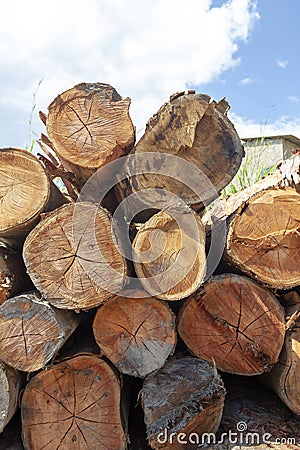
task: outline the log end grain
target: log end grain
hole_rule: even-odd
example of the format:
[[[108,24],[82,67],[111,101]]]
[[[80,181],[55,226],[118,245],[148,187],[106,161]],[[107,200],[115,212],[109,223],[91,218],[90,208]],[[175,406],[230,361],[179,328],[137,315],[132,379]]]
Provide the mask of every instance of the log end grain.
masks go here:
[[[144,293],[144,298],[136,298],[130,297],[130,291],[127,291],[127,297],[121,297],[117,296],[98,309],[93,324],[93,330],[96,341],[102,351],[122,373],[139,377],[144,377],[155,370],[160,368],[165,362],[168,357],[174,350],[176,343],[175,320],[174,316],[166,304],[154,298],[146,298],[148,294]]]
[[[111,230],[111,218],[108,212],[102,208],[88,202],[83,202],[75,204],[68,204],[44,216],[40,223],[29,235],[24,244],[23,255],[27,270],[36,287],[54,307],[66,309],[88,309],[99,305],[123,288],[127,271],[126,261]]]
[[[120,383],[113,371],[105,362],[95,355],[82,354],[60,363],[36,375],[28,384],[25,389],[21,406],[22,428],[22,437],[25,448],[33,450],[63,448],[68,449],[75,448],[83,450],[106,450],[110,449],[123,450],[127,449],[127,442],[120,411]]]
[[[285,321],[283,309],[273,294],[246,277],[228,274],[213,277],[199,290],[187,299],[181,309],[178,320],[178,332],[181,337],[193,354],[210,362],[214,360],[218,368],[223,371],[244,375],[257,375],[270,370],[278,360],[284,342],[285,330]]]
[[[255,195],[240,208],[231,223],[227,240],[227,259],[244,272],[249,274],[265,284],[275,288],[286,289],[300,284],[300,277],[298,263],[300,255],[300,194],[288,187],[283,189],[275,188],[270,188]]]
[[[0,150],[0,195],[1,199],[0,208],[0,234],[1,238],[8,241],[19,236],[22,237],[31,230],[38,220],[40,214],[43,210],[49,198],[50,182],[42,165],[35,156],[24,150],[13,148],[4,148]]]
[[[199,437],[202,433],[215,433],[219,426],[223,409],[225,394],[225,389],[222,381],[214,367],[202,360],[190,357],[176,357],[170,359],[163,368],[151,374],[145,379],[141,393],[142,405],[144,412],[148,441],[153,449],[181,449],[183,444],[179,445],[176,436],[183,432],[187,437],[195,432]]]
[[[112,86],[102,83],[81,83],[61,94],[50,104],[46,124],[48,135],[58,154],[69,163],[89,169],[97,169],[109,162],[129,152],[135,142],[135,130],[129,114],[130,99],[121,97]]]
[[[134,266],[137,274],[145,290],[151,294],[163,300],[178,300],[188,296],[200,286],[205,276],[206,270],[205,239],[204,229],[200,218],[188,207],[172,207],[156,214],[140,227],[133,242],[134,256]]]
[[[56,310],[43,301],[37,293],[31,292],[7,300],[0,308],[0,359],[9,365],[21,371],[32,372],[43,368],[59,350],[70,335],[74,331],[78,324],[76,316],[71,311],[62,311]]]

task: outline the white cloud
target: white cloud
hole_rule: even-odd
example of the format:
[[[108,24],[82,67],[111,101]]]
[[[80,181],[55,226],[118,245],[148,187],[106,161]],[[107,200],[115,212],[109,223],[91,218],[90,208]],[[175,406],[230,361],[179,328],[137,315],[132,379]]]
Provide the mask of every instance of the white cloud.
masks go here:
[[[126,2],[119,0],[54,0],[42,3],[38,0],[11,0],[1,7],[0,26],[0,57],[1,73],[0,104],[2,108],[14,108],[26,114],[30,109],[33,93],[40,78],[44,79],[37,96],[37,108],[45,110],[56,95],[82,81],[100,81],[112,84],[122,95],[132,97],[131,113],[137,128],[143,127],[146,121],[171,94],[186,87],[187,82],[198,84],[207,82],[238,63],[237,51],[240,41],[246,41],[257,16],[255,0],[229,0],[220,7],[212,7],[212,0],[187,0],[183,3],[177,0],[130,0]]]
[[[287,97],[289,101],[293,102],[294,103],[300,102],[299,101],[299,97],[295,95],[292,95]]]
[[[233,112],[231,112],[230,117],[240,137],[241,138],[258,137],[262,136],[263,137],[277,135],[287,134],[294,135],[300,139],[300,118],[291,118],[287,116],[283,116],[273,122],[266,121],[261,123],[257,123],[256,121],[250,119],[246,119],[239,116]]]
[[[287,67],[288,63],[288,61],[286,60],[277,59],[276,62],[279,67],[283,69],[285,69]]]
[[[241,81],[240,79],[239,85],[243,86],[251,84],[254,82],[252,78],[250,77],[247,77],[243,78]]]

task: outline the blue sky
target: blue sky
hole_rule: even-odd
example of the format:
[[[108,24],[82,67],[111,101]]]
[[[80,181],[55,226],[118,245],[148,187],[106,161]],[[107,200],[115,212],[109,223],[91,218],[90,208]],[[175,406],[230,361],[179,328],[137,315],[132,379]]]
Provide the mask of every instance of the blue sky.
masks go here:
[[[33,113],[32,128],[37,135],[44,129],[38,118],[38,110],[47,111],[47,107],[57,95],[82,81],[93,82],[98,81],[112,84],[121,95],[132,99],[131,116],[138,130],[142,130],[147,120],[171,94],[189,87],[195,87],[197,91],[209,94],[217,100],[225,96],[231,104],[230,116],[241,137],[276,134],[294,134],[300,138],[300,91],[299,87],[300,55],[298,28],[300,13],[300,0],[159,0],[73,0],[54,0],[42,3],[38,0],[11,0],[2,4],[0,19],[0,117],[1,124],[0,147],[25,147],[30,141],[28,122],[34,93],[36,94],[36,108]]]

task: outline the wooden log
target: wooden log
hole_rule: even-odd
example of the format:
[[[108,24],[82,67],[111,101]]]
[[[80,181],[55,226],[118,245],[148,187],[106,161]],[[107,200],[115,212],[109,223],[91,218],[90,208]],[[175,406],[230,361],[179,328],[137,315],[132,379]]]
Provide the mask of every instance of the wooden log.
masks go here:
[[[287,330],[283,347],[278,363],[272,368],[271,372],[267,373],[260,377],[261,381],[273,390],[290,409],[296,414],[300,416],[300,296],[295,292],[285,294],[284,298],[286,306],[287,320]]]
[[[70,311],[63,311],[55,309],[42,299],[38,293],[33,291],[7,300],[0,307],[0,359],[9,365],[20,371],[31,372],[41,369],[53,358],[78,325],[79,321],[75,314]]]
[[[42,164],[34,155],[24,150],[13,148],[2,148],[0,151],[0,189],[1,203],[0,226],[0,239],[12,246],[20,248],[26,236],[33,228],[37,223],[42,212],[52,210],[61,205],[67,202],[67,200],[54,184],[49,179]]]
[[[178,321],[178,333],[193,354],[210,362],[214,360],[218,368],[222,371],[245,375],[257,375],[269,370],[277,361],[284,342],[285,328],[285,322],[283,309],[273,294],[246,277],[230,274],[226,274],[212,277],[203,287],[185,301],[180,311]]]
[[[156,214],[140,227],[133,241],[133,257],[135,270],[145,290],[152,295],[164,300],[179,300],[191,294],[200,286],[204,279],[206,270],[205,237],[204,229],[200,217],[189,208],[185,206],[173,206]]]
[[[123,450],[127,448],[126,433],[120,404],[121,390],[120,381],[108,364],[94,354],[81,354],[51,367],[47,370],[41,372],[32,379],[25,388],[21,406],[22,428],[22,436],[25,450],[56,449],[69,449],[106,450],[110,449]]]
[[[65,168],[75,174],[78,184],[82,186],[93,173],[104,165],[128,153],[135,143],[135,130],[128,112],[131,100],[127,98],[122,98],[111,85],[100,83],[81,83],[59,95],[49,106],[49,113],[46,119],[47,132],[54,148]]]
[[[145,133],[130,153],[139,157],[148,152],[152,154],[150,159],[146,154],[144,166],[138,157],[138,168],[135,160],[129,160],[126,169],[128,178],[120,182],[116,188],[120,197],[124,199],[134,193],[138,193],[138,198],[145,209],[150,208],[162,209],[170,205],[170,193],[177,195],[188,205],[194,205],[197,210],[200,203],[212,201],[217,195],[232,179],[240,166],[244,151],[239,138],[233,125],[226,115],[229,106],[224,98],[219,103],[211,102],[208,95],[183,92],[171,97],[148,122]],[[197,168],[198,182],[192,173],[193,179],[189,179],[190,165]],[[197,185],[202,198],[193,190]],[[173,159],[166,158],[165,154],[174,156]],[[212,191],[207,178],[214,187]],[[131,213],[129,203],[128,208],[129,217]],[[137,168],[142,175],[136,173]],[[205,174],[203,179],[199,174]],[[167,169],[168,175],[163,174]],[[142,189],[149,189],[143,193]],[[186,161],[186,167],[182,164]],[[192,185],[188,185],[188,179]]]
[[[288,289],[300,284],[300,274],[297,263],[300,253],[299,219],[300,211],[300,194],[293,188],[287,186],[281,187],[285,174],[279,171],[246,189],[218,202],[213,208],[204,215],[203,222],[209,235],[212,224],[217,227],[225,220],[227,230],[225,239],[224,259],[229,266],[237,269],[268,286],[279,289]]]
[[[181,358],[176,357],[169,360],[164,367],[150,375],[145,379],[141,393],[141,398],[147,431],[147,438],[151,447],[155,449],[169,449],[176,450],[186,448],[190,449],[196,447],[180,443],[192,434],[213,433],[217,431],[221,419],[225,395],[225,389],[222,381],[215,368],[202,360],[186,356]]]
[[[12,418],[16,411],[18,407],[19,394],[23,384],[23,377],[21,373],[10,367],[0,361],[0,434]]]
[[[146,292],[137,293],[140,298],[136,298],[137,292],[128,290],[124,292],[124,297],[117,296],[107,302],[97,310],[93,324],[93,330],[96,341],[101,350],[122,373],[139,377],[144,377],[155,370],[161,368],[169,356],[174,350],[176,343],[175,321],[174,316],[168,306],[157,299],[149,297]]]
[[[207,436],[203,443],[200,439],[200,444],[212,444],[204,447],[210,450],[252,449],[295,450],[299,448],[300,438],[299,432],[300,426],[300,419],[293,414],[274,393],[259,383],[256,379],[237,376],[228,376],[228,374],[223,374],[223,378],[227,393],[224,406],[221,424],[216,436]]]
[[[127,271],[126,261],[120,251],[120,247],[111,229],[111,217],[105,209],[88,202],[83,202],[75,204],[68,204],[44,216],[42,220],[26,239],[23,250],[23,256],[27,270],[36,287],[51,304],[58,308],[79,310],[80,309],[88,309],[99,305],[117,293],[123,288]]]
[[[0,305],[9,298],[26,291],[33,289],[33,285],[29,277],[26,273],[26,269],[21,255],[12,249],[0,244]]]

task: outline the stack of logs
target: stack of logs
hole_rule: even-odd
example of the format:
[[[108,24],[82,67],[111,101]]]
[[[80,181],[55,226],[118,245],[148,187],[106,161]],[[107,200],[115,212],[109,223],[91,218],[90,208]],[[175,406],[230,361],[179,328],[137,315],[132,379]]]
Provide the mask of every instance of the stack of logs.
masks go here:
[[[236,174],[244,154],[240,140],[227,115],[229,106],[225,99],[217,103],[205,95],[192,92],[174,94],[149,121],[141,139],[135,145],[135,130],[129,115],[130,99],[121,97],[110,85],[82,83],[58,96],[50,105],[48,115],[40,113],[47,130],[39,142],[44,154],[37,157],[21,149],[6,148],[0,149],[0,184],[1,202],[0,231],[0,447],[38,450],[69,449],[109,450],[134,449],[196,449],[205,437],[219,449],[232,448],[220,435],[231,430],[270,434],[269,446],[273,448],[275,440],[290,443],[276,448],[293,448],[300,439],[300,359],[300,267],[300,197],[295,182],[299,167],[298,154],[284,165],[289,183],[284,183],[282,169],[223,201],[215,199]],[[201,198],[177,174],[186,170],[185,164],[195,167],[205,177],[193,180],[201,190]],[[113,216],[122,202],[127,206],[121,211],[128,237],[113,226]],[[110,163],[124,160],[125,177],[118,178]],[[212,256],[222,248],[222,258],[214,264]],[[137,170],[137,160],[145,163],[142,171]]]

